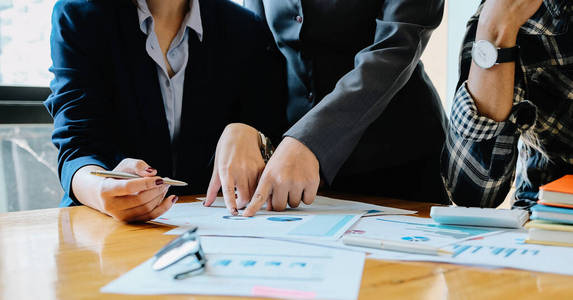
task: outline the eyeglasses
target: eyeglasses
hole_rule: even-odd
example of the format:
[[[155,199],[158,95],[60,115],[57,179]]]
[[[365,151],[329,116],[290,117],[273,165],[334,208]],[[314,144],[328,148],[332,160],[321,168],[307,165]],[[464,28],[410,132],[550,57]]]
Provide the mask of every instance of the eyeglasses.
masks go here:
[[[196,232],[198,227],[193,227],[174,240],[169,243],[154,255],[154,261],[152,264],[152,269],[156,271],[161,271],[166,269],[171,266],[177,265],[174,275],[174,279],[182,279],[202,273],[205,269],[207,260],[201,246],[199,237]]]

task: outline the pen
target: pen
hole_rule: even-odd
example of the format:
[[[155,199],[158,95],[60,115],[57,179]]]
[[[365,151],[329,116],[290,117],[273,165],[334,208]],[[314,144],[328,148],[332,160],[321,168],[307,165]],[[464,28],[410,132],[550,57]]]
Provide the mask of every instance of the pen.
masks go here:
[[[406,242],[388,241],[377,239],[367,238],[347,235],[343,237],[343,244],[350,246],[355,246],[371,248],[394,251],[404,252],[416,254],[435,255],[451,255],[454,253],[434,247],[423,245],[419,245]]]
[[[134,174],[122,172],[108,171],[91,171],[90,174],[92,175],[109,178],[124,179],[129,179],[142,178],[142,177]],[[168,184],[174,186],[185,186],[189,185],[186,182],[175,180],[165,177],[166,178],[162,178],[165,184]]]

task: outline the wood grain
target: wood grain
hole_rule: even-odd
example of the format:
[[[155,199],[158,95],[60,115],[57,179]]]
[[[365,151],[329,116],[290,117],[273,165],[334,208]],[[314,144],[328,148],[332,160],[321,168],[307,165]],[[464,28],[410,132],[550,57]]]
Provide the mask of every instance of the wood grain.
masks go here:
[[[150,257],[173,237],[162,234],[170,228],[149,224],[124,224],[86,207],[72,207],[0,214],[0,299],[125,299],[158,298],[149,297],[100,294],[98,289],[141,263]],[[516,298],[523,299],[544,298],[549,299],[573,299],[573,277],[506,269],[488,269],[447,264],[414,262],[394,262],[367,259],[365,266],[360,293],[360,299],[504,299]],[[333,195],[343,198],[389,206],[417,210],[420,216],[428,216],[430,204],[372,197]],[[160,296],[164,299],[223,299],[224,297],[173,296]],[[193,201],[195,197],[184,197],[182,201]]]

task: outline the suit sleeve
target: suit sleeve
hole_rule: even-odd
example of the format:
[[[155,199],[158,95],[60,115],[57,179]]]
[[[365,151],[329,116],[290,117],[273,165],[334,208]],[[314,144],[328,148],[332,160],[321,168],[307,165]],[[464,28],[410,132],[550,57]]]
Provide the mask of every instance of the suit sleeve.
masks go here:
[[[295,138],[310,148],[319,160],[323,176],[330,184],[340,168],[352,152],[366,129],[382,114],[395,94],[406,84],[417,65],[433,30],[440,24],[443,12],[444,0],[388,0],[383,3],[381,11],[376,20],[376,27],[373,44],[359,52],[355,57],[354,68],[337,82],[335,89],[321,100],[318,104],[288,130],[284,135]]]
[[[109,83],[103,78],[110,77],[101,70],[101,54],[96,54],[101,47],[97,41],[98,27],[89,16],[93,11],[92,5],[65,1],[58,1],[53,9],[51,40],[50,38],[52,65],[50,71],[54,74],[54,78],[50,85],[52,92],[44,104],[54,119],[54,129],[52,137],[52,141],[59,151],[58,160],[58,169],[61,183],[68,201],[64,200],[63,205],[80,204],[73,195],[71,188],[71,180],[76,171],[80,168],[87,165],[97,165],[107,169],[112,169],[114,157],[113,144],[108,137],[111,133],[110,122],[105,116],[111,112],[111,104]]]

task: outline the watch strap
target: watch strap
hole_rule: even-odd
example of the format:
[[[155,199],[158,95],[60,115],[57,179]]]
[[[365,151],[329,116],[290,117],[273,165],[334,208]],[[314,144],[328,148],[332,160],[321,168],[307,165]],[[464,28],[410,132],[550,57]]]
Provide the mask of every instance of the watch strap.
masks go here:
[[[270,139],[263,134],[263,133],[259,131],[258,133],[259,135],[259,143],[261,154],[265,163],[267,163],[269,159],[270,159],[274,152],[274,148]]]
[[[498,56],[495,64],[500,63],[512,62],[517,60],[518,52],[519,47],[516,44],[516,46],[508,48],[498,48]]]

